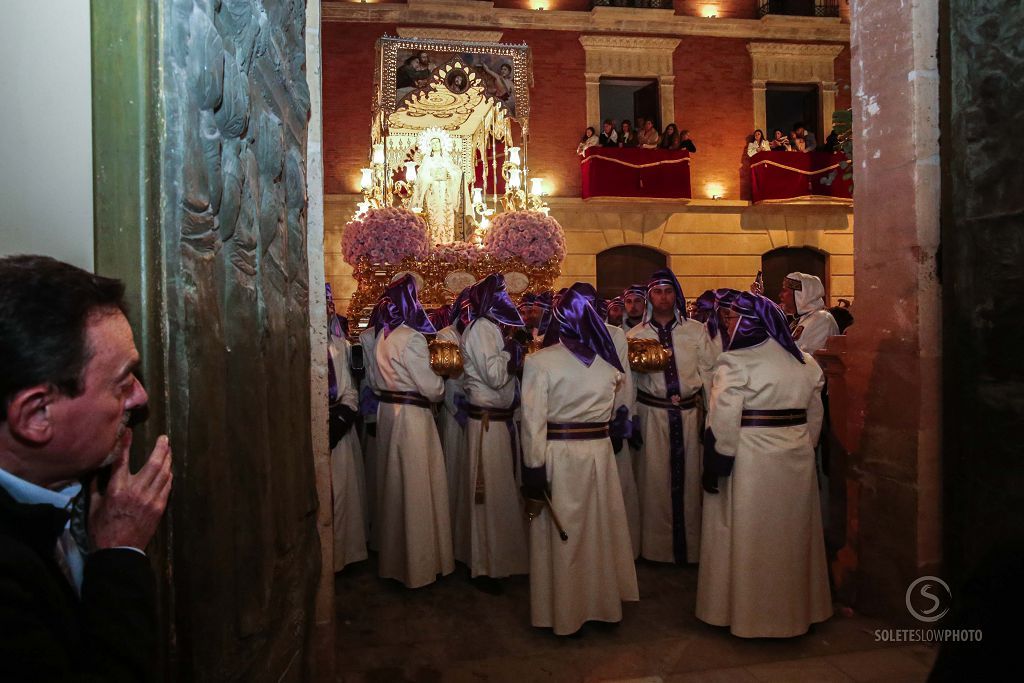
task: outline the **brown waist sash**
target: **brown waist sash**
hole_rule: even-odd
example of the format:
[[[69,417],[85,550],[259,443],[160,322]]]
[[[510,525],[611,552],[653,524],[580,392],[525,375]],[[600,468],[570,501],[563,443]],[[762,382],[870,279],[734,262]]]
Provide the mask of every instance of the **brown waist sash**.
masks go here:
[[[609,438],[608,423],[559,423],[547,422],[547,440],[596,440]]]
[[[381,390],[379,401],[387,403],[409,405],[430,409],[432,404],[423,396],[417,392],[409,391],[391,391]]]
[[[807,424],[807,415],[805,409],[752,410],[742,410],[741,427],[786,427]]]
[[[696,407],[699,391],[685,398],[679,397],[674,399],[655,396],[639,389],[637,395],[637,400],[641,403],[648,406],[666,409],[688,410]]]

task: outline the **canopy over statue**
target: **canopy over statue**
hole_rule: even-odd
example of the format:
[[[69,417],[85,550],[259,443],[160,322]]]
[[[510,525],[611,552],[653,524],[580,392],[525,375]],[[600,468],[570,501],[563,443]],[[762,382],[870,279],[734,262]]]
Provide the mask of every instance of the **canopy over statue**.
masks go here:
[[[385,36],[378,40],[372,132],[372,168],[364,170],[363,191],[379,186],[379,205],[399,203],[421,214],[428,226],[432,244],[468,240],[479,225],[479,214],[489,199],[495,205],[504,189],[502,174],[505,147],[514,147],[513,123],[517,124],[519,140],[526,140],[529,109],[529,89],[532,78],[529,47],[521,45],[392,38]],[[473,194],[473,187],[484,190]]]

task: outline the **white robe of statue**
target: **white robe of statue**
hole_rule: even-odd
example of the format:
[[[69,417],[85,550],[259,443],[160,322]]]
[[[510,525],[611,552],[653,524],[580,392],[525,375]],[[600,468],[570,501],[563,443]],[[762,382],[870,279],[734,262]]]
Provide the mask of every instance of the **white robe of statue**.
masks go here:
[[[516,448],[505,421],[490,420],[485,430],[483,420],[469,418],[466,430],[466,450],[458,481],[455,553],[457,559],[468,566],[472,577],[484,575],[496,578],[529,573],[527,525],[516,477]],[[462,335],[462,349],[464,364],[463,386],[469,403],[482,408],[509,409],[515,398],[516,378],[508,370],[509,354],[503,350],[504,341],[500,329],[493,321],[482,318],[473,322]],[[475,497],[478,469],[483,466],[484,503],[477,503]]]
[[[379,575],[384,578],[393,578],[412,588],[426,585],[454,569],[451,538],[451,527],[443,453],[431,410],[425,407],[381,402],[378,408],[377,454],[380,474],[377,505],[380,530]],[[444,380],[430,370],[428,345],[423,334],[402,325],[376,343],[377,372],[382,390],[397,392],[416,392],[431,402],[441,401],[444,391]]]
[[[423,209],[423,215],[428,227],[433,244],[455,242],[455,218],[461,202],[461,171],[441,148],[440,142],[435,140],[434,148],[423,156],[417,171],[412,207]]]
[[[832,610],[820,509],[818,500],[813,443],[817,441],[823,413],[820,395],[824,380],[820,368],[807,353],[803,365],[770,338],[756,347],[722,353],[716,365],[711,392],[709,422],[716,438],[716,451],[735,458],[731,476],[718,479],[719,494],[705,494],[701,554],[695,616],[711,625],[728,626],[734,635],[742,637],[791,637],[805,633],[810,625],[830,618]],[[741,427],[742,410],[807,409],[807,424],[787,427]]]
[[[331,453],[334,540],[334,571],[341,571],[347,564],[367,559],[366,532],[366,503],[363,461],[357,430],[354,425],[336,445]],[[354,410],[358,409],[358,393],[349,368],[349,342],[345,339],[331,339],[329,346],[338,388],[338,402]]]
[[[530,524],[530,589],[532,626],[553,628],[556,634],[564,635],[576,632],[587,620],[617,622],[622,619],[622,602],[639,600],[633,551],[615,457],[609,439],[547,441],[547,422],[605,424],[610,420],[622,374],[598,356],[588,369],[560,343],[528,355],[524,365],[522,427],[525,466],[545,468],[553,507],[569,538],[563,543],[546,507]]]
[[[699,559],[701,521],[701,473],[702,453],[699,436],[703,428],[697,408],[677,411],[681,414],[684,451],[681,520],[674,514],[670,449],[671,443],[669,409],[644,405],[638,397],[636,404],[643,438],[637,466],[642,528],[641,555],[646,559],[659,562],[676,562],[673,538],[674,525],[682,523],[687,555],[679,560],[695,564]],[[679,380],[681,400],[699,392],[709,379],[714,362],[713,351],[703,325],[693,320],[688,319],[675,324],[671,331],[674,361]],[[637,389],[662,399],[669,398],[664,372],[637,373],[633,378]],[[631,329],[626,336],[631,339],[660,339],[651,323],[644,323]]]

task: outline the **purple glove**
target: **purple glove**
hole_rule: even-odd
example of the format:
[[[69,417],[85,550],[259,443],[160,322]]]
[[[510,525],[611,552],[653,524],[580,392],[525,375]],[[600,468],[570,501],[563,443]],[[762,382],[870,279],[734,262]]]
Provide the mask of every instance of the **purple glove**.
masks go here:
[[[643,444],[643,438],[640,419],[638,415],[634,415],[631,419],[632,427],[631,434],[627,437],[626,437],[629,444],[634,450],[639,450]]]
[[[620,406],[609,424],[609,434],[612,444],[614,452],[619,452],[622,448],[624,440],[628,440],[632,435],[633,431],[633,424],[629,417],[629,409],[625,406]]]
[[[509,353],[510,357],[507,367],[509,374],[519,375],[522,371],[525,354],[524,347],[513,339],[507,338],[505,342],[503,350]]]
[[[467,427],[469,417],[468,414],[469,402],[466,396],[460,393],[456,393],[454,397],[454,402],[456,406],[457,410],[454,417],[458,424],[464,429]]]
[[[360,414],[366,417],[376,415],[379,403],[379,399],[369,386],[364,386],[360,394],[359,407]]]

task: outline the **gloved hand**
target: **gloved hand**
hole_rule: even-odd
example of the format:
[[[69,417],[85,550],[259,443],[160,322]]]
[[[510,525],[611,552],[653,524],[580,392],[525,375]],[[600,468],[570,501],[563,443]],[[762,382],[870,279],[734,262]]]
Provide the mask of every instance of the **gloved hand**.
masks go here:
[[[528,500],[546,500],[545,496],[547,483],[546,472],[546,468],[542,466],[534,468],[528,467],[524,465],[522,468],[522,479],[521,492],[524,498]]]
[[[454,397],[454,402],[457,408],[457,410],[454,417],[458,424],[464,429],[467,427],[469,417],[468,414],[469,402],[466,396],[460,393],[456,393]]]
[[[629,418],[629,411],[627,406],[619,406],[609,424],[609,434],[613,447],[613,451],[617,453],[622,449],[623,441],[631,438],[633,430],[633,423]]]
[[[641,424],[639,415],[635,415],[631,418],[632,426],[632,431],[627,440],[631,448],[638,450],[643,446],[643,437],[641,429]]]
[[[333,450],[340,441],[351,428],[357,417],[357,412],[353,409],[343,404],[338,404],[329,408],[329,441],[330,449]]]
[[[718,484],[718,476],[713,472],[709,470],[705,470],[702,475],[702,487],[705,492],[709,494],[715,494],[719,493]]]
[[[513,339],[507,338],[505,342],[503,350],[508,353],[510,357],[507,366],[509,374],[519,375],[522,371],[525,354],[525,350],[523,346]]]
[[[379,403],[379,399],[369,386],[364,386],[360,394],[359,407],[359,413],[365,417],[376,415]]]

